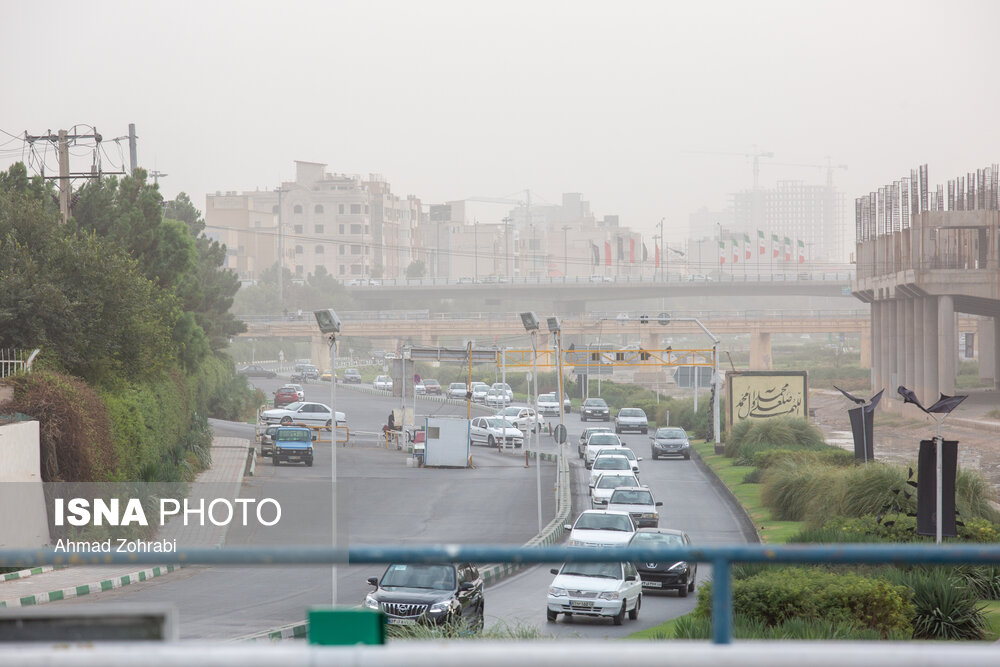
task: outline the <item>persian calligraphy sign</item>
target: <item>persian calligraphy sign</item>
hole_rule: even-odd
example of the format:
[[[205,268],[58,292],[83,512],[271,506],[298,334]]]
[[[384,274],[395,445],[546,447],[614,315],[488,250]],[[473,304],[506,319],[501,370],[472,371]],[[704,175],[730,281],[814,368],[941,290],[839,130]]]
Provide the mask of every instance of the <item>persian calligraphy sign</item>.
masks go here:
[[[764,419],[776,417],[806,417],[808,413],[807,375],[806,371],[746,371],[727,373],[727,428],[738,422],[748,419]]]

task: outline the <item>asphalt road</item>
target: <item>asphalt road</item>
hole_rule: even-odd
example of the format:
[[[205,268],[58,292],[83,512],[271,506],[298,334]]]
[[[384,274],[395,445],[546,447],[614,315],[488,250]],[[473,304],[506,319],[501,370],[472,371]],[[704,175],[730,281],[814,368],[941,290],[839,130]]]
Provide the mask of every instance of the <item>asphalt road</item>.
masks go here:
[[[537,532],[536,472],[525,468],[521,451],[500,453],[481,446],[473,450],[473,469],[442,469],[406,467],[406,453],[362,446],[337,448],[340,544],[524,543]],[[166,576],[62,604],[120,601],[174,604],[178,609],[182,639],[227,639],[303,620],[308,606],[330,603],[332,591],[331,567],[191,567]],[[259,459],[255,477],[245,478],[240,497],[274,498],[282,504],[283,520],[272,528],[229,528],[226,545],[327,545],[331,543],[331,452],[329,444],[317,444],[314,467],[287,464],[274,468],[267,459]],[[351,430],[379,432],[395,399],[338,388],[337,409],[346,413]],[[368,589],[367,577],[382,574],[383,566],[338,567],[338,604],[359,605]],[[543,513],[546,523],[554,514],[554,465],[543,462]],[[212,427],[218,435],[253,438],[252,425],[213,421]],[[464,414],[464,408],[428,401],[417,401],[417,414]],[[329,402],[329,384],[305,384],[306,400]],[[282,382],[274,380],[254,380],[269,395]]]
[[[561,614],[556,623],[547,622],[545,615],[547,591],[554,577],[549,570],[558,564],[533,567],[489,589],[486,602],[487,626],[534,627],[544,634],[562,638],[577,637],[592,639],[622,637],[687,613],[695,607],[696,593],[683,599],[673,592],[644,593],[638,620],[626,620],[622,626],[614,626],[611,620],[574,617],[570,622]],[[651,460],[648,435],[622,434],[623,442],[640,457],[640,482],[650,487],[655,499],[664,503],[660,510],[660,527],[684,530],[696,545],[745,543],[738,515],[713,484],[708,473],[702,471],[695,462],[676,459]],[[574,521],[580,510],[589,509],[588,479],[590,474],[579,458],[573,458],[570,471],[574,478]],[[583,429],[594,424],[580,422],[577,414],[567,418],[571,449],[575,454],[577,441]],[[700,563],[696,579],[698,585],[711,578],[711,567]]]

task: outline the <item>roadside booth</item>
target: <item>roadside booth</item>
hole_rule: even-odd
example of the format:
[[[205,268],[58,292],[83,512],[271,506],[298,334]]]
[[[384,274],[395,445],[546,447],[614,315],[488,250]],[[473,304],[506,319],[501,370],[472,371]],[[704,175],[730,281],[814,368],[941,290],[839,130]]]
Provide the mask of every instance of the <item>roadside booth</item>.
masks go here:
[[[434,467],[468,467],[470,455],[470,423],[468,419],[462,417],[446,416],[428,416],[425,422],[424,465]]]

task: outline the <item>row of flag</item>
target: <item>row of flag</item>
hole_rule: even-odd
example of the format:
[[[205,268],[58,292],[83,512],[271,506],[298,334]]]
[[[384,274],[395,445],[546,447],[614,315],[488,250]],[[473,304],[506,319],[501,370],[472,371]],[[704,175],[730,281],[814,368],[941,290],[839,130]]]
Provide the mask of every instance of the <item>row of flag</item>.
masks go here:
[[[780,240],[777,234],[771,234],[771,260],[782,258],[785,262],[792,261],[792,240],[787,236]],[[742,253],[744,260],[749,261],[752,257],[751,240],[749,234],[745,233],[742,244],[735,238],[730,239],[731,249],[731,260],[733,265],[739,263]],[[719,264],[724,266],[730,254],[727,250],[727,241],[719,240]],[[758,230],[758,258],[766,256],[767,252],[765,236],[763,231]],[[801,240],[797,240],[797,260],[800,264],[805,263],[805,243]]]
[[[636,263],[637,251],[636,240],[629,237],[628,258],[628,263]],[[599,246],[595,243],[591,241],[592,263],[595,267],[601,263],[601,254]],[[606,266],[612,266],[612,247],[610,241],[604,241],[604,262]],[[620,237],[616,239],[617,243],[617,260],[624,263],[626,252],[623,238]],[[649,254],[645,242],[641,242],[641,262],[647,262],[649,259]],[[654,246],[654,266],[658,268],[660,264],[660,250],[658,246]]]

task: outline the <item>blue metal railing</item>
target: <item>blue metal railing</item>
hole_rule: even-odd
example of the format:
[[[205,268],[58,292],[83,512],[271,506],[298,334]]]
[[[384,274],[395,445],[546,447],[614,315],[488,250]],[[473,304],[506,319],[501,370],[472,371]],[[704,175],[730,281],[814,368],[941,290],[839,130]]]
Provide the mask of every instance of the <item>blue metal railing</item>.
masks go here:
[[[209,549],[181,549],[174,553],[133,553],[69,554],[49,549],[0,549],[0,567],[76,564],[104,565],[135,564],[271,565],[284,564],[315,565],[452,562],[536,564],[542,563],[627,561],[635,562],[686,561],[710,563],[713,569],[712,610],[714,644],[732,643],[733,622],[730,568],[733,563],[877,564],[1000,564],[1000,545],[961,544],[933,545],[836,544],[832,545],[739,545],[696,547],[655,547],[587,548],[558,546],[532,547],[483,545],[391,546],[367,545],[338,549],[323,547],[272,547]]]

